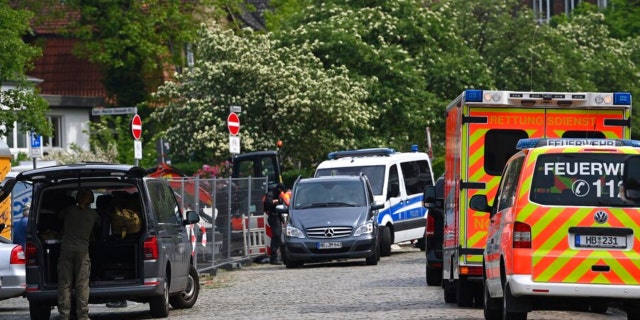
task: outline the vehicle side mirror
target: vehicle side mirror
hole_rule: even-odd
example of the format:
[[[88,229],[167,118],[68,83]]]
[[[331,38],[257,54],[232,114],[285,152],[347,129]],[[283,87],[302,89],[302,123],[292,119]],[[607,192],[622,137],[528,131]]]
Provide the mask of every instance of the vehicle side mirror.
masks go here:
[[[374,210],[379,210],[384,208],[384,203],[376,201],[374,201],[371,206],[371,209]]]
[[[472,196],[469,202],[469,207],[474,210],[482,212],[490,212],[492,211],[492,207],[488,205],[487,199],[486,195],[478,194],[480,195],[476,195]]]
[[[194,211],[190,210],[186,212],[186,218],[183,222],[183,225],[188,225],[198,223],[200,220],[200,216]]]
[[[288,214],[288,209],[289,209],[287,205],[283,204],[277,204],[275,208],[276,212],[280,214]]]
[[[621,189],[621,194],[622,198],[626,201],[636,202],[640,201],[640,155],[634,155],[626,158],[624,162],[624,166],[623,181]]]
[[[436,207],[436,200],[437,202],[436,195],[436,191],[435,186],[429,185],[430,186],[425,186],[423,194],[423,207],[428,208],[432,208]]]
[[[15,185],[17,181],[13,178],[7,178],[4,182],[4,183],[0,189],[0,202],[2,202],[9,197],[11,192]]]
[[[388,195],[387,199],[394,197],[398,197],[400,194],[399,182],[394,182],[389,185]]]

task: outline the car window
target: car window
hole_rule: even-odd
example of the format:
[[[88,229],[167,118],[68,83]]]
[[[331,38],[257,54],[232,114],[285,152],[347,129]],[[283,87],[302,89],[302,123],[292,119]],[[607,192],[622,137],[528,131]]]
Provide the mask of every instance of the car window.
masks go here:
[[[619,197],[619,186],[621,182],[620,178],[623,172],[623,162],[626,155],[622,154],[594,153],[562,153],[543,155],[539,156],[536,162],[531,191],[531,200],[540,204],[551,205],[596,206],[607,204],[618,205],[625,204]]]
[[[364,206],[366,203],[366,194],[361,181],[315,181],[311,183],[299,183],[294,191],[294,209],[300,209],[310,207],[329,206]]]
[[[366,175],[370,183],[374,193],[374,195],[382,195],[382,191],[384,186],[385,165],[377,165],[375,166],[362,166],[346,167],[332,168],[318,169],[315,176],[318,177],[324,176],[347,175],[356,176],[362,173]]]
[[[151,202],[154,209],[154,213],[158,222],[161,224],[179,224],[181,221],[179,207],[172,190],[170,187],[160,181],[148,181],[148,191],[152,200]]]
[[[524,156],[516,159],[509,163],[504,173],[501,183],[499,191],[496,198],[497,204],[496,212],[512,207],[515,201],[516,196],[516,192],[518,185],[518,178],[520,174],[524,160]]]

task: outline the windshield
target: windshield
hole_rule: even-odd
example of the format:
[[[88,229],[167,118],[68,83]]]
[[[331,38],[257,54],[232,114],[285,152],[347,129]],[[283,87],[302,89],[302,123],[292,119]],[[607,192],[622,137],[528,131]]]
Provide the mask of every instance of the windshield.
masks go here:
[[[315,175],[317,177],[324,176],[345,175],[349,175],[353,176],[362,173],[366,175],[370,183],[373,190],[374,195],[382,195],[382,191],[384,186],[385,165],[378,165],[376,166],[364,166],[344,167],[334,168],[318,169]]]
[[[329,206],[346,207],[364,206],[366,203],[365,192],[361,181],[351,180],[353,181],[318,181],[310,183],[301,183],[296,186],[293,196],[294,205],[294,209],[300,209],[316,207],[325,207]]]
[[[532,183],[531,200],[540,204],[551,205],[592,206],[617,205],[625,205],[624,201],[619,198],[619,188],[623,171],[623,161],[627,155],[623,154],[587,153],[565,153],[544,155],[538,158]]]

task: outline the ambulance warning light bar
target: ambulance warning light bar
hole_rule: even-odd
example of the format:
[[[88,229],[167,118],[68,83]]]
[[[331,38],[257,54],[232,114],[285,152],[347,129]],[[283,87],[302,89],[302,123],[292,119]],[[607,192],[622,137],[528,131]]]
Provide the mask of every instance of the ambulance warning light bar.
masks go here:
[[[542,138],[536,138],[532,139],[520,139],[516,145],[516,149],[521,150],[529,148],[533,148],[547,146],[621,146],[640,147],[640,141],[636,140],[616,139],[601,139],[587,138],[583,139],[577,138],[560,138],[556,139]]]
[[[564,106],[578,106],[599,107],[622,106],[630,106],[632,97],[630,93],[626,92],[606,93],[573,93],[551,92],[528,92],[506,91],[495,91],[470,89],[465,91],[465,102],[495,105],[512,105],[535,106],[547,106],[551,105]]]
[[[340,151],[336,151],[328,153],[328,159],[331,160],[348,157],[354,157],[377,156],[388,156],[395,153],[395,149],[387,148],[373,148],[369,149],[350,150]]]

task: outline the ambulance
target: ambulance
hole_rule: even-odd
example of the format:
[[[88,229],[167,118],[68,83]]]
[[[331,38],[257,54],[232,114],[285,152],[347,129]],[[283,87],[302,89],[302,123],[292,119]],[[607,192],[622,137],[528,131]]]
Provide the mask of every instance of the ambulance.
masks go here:
[[[482,281],[482,263],[489,222],[489,214],[469,208],[469,200],[473,195],[481,194],[492,200],[495,196],[504,166],[509,158],[517,152],[516,145],[520,139],[535,138],[629,138],[631,127],[631,93],[551,92],[529,92],[478,90],[465,90],[446,107],[445,194],[442,285],[446,302],[457,302],[458,306],[466,307],[482,305],[483,290]]]
[[[577,309],[605,314],[609,306],[626,310],[628,319],[640,319],[640,215],[640,203],[623,200],[621,188],[626,160],[630,155],[640,155],[640,141],[627,140],[571,138],[567,139],[523,139],[517,144],[520,151],[507,162],[495,197],[488,198],[483,194],[475,194],[470,201],[470,208],[489,214],[489,226],[483,262],[484,312],[485,320],[512,319],[526,319],[528,311],[544,309]]]

